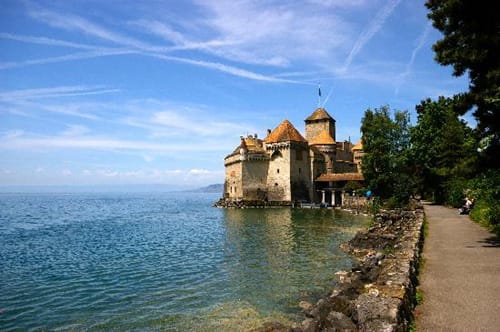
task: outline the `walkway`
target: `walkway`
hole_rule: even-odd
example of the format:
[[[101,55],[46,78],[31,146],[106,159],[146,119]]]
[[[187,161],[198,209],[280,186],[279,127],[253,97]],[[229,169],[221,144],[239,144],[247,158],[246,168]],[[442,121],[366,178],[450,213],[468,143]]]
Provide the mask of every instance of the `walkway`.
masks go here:
[[[500,242],[490,233],[470,220],[468,216],[458,215],[457,210],[440,206],[424,205],[428,223],[428,231],[424,247],[424,264],[420,279],[420,287],[423,294],[423,304],[416,308],[416,331],[500,331]]]

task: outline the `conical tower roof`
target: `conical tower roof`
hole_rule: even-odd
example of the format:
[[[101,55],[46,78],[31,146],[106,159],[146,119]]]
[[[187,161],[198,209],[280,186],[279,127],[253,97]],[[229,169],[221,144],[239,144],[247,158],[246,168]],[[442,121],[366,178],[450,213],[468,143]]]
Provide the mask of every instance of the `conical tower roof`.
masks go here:
[[[324,108],[318,108],[304,121],[328,120],[334,120],[328,113]]]
[[[311,145],[332,145],[336,144],[335,140],[333,139],[329,133],[325,130],[326,131],[323,131],[317,136],[308,143]]]
[[[307,142],[303,136],[299,132],[288,120],[284,120],[282,123],[267,136],[264,141],[267,143],[274,143],[291,141],[298,142]]]
[[[363,150],[362,140],[359,140],[352,148],[353,152],[355,150]]]

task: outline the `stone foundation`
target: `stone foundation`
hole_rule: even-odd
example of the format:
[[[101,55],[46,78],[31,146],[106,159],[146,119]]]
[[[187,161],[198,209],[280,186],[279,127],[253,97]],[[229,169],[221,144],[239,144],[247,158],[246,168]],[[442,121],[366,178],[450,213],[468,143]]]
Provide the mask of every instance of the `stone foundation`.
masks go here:
[[[292,202],[286,201],[275,201],[253,200],[247,200],[225,199],[223,198],[214,204],[215,207],[224,208],[253,208],[276,207],[282,207],[293,206]]]
[[[351,271],[336,272],[339,282],[328,297],[322,298],[314,305],[303,301],[299,304],[305,312],[306,318],[300,325],[289,327],[276,323],[268,323],[256,331],[292,331],[296,332],[333,331],[408,331],[413,318],[412,311],[415,305],[415,297],[419,259],[423,242],[423,232],[424,212],[420,205],[413,211],[385,211],[376,215],[372,227],[358,233],[353,239],[342,247],[357,257],[359,262]]]

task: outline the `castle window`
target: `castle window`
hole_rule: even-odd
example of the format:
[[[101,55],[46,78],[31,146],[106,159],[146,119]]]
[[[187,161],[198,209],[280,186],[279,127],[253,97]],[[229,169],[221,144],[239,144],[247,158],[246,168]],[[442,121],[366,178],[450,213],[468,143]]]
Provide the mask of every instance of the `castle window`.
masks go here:
[[[299,168],[298,171],[299,174],[301,174],[301,168]]]
[[[278,186],[278,183],[273,184],[276,186]]]
[[[278,175],[280,171],[278,168],[277,171]]]
[[[271,156],[271,160],[276,160],[274,159],[279,158],[283,157],[280,151],[275,151]]]

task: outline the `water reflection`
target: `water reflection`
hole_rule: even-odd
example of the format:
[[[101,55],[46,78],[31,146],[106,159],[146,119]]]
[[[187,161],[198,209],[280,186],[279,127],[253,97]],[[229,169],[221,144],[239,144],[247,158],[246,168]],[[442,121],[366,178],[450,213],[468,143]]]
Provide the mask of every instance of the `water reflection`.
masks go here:
[[[321,296],[332,285],[333,275],[329,273],[349,266],[351,262],[349,257],[337,247],[346,240],[365,222],[363,218],[345,218],[348,216],[331,210],[295,210],[287,208],[279,209],[229,209],[224,211],[225,235],[225,264],[225,268],[238,298],[256,305],[264,310],[271,311],[279,307],[286,312],[298,312],[297,305],[301,299],[311,299]]]

